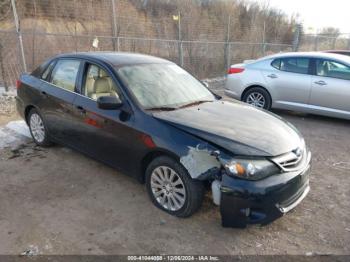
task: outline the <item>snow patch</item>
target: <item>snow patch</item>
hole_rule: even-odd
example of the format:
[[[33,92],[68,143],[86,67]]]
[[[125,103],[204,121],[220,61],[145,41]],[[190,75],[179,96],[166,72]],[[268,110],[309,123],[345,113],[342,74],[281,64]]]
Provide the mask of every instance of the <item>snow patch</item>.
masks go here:
[[[27,125],[24,120],[19,120],[17,121],[12,121],[7,124],[6,127],[11,130],[19,134],[30,138],[31,136],[29,129]]]
[[[14,88],[10,87],[8,91],[6,91],[5,87],[0,86],[0,96],[6,96],[13,97],[17,95],[17,90]]]
[[[0,127],[0,149],[8,147],[13,148],[14,148],[22,144],[24,144],[28,142],[30,137],[31,137],[29,130],[29,129],[26,124],[23,120],[19,120],[21,121],[12,121],[10,122],[5,126]]]

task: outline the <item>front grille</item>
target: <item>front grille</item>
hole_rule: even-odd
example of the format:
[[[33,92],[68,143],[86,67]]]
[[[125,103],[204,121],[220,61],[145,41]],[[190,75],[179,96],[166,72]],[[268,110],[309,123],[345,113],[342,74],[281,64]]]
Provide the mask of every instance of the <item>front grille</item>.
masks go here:
[[[292,151],[282,155],[272,158],[272,161],[279,166],[282,170],[287,171],[293,171],[298,170],[305,166],[309,159],[309,156],[307,151],[305,147],[301,148],[298,148]]]

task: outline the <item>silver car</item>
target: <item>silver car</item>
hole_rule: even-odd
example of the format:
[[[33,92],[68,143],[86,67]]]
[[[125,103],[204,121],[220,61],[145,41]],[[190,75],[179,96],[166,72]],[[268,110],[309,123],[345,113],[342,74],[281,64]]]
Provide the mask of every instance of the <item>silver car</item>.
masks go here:
[[[299,111],[335,117],[350,119],[350,57],[344,55],[316,52],[299,52],[297,53],[286,53],[265,57],[255,61],[251,61],[241,64],[232,65],[229,70],[225,86],[225,94],[229,96],[243,101],[258,107],[266,109],[276,108]]]

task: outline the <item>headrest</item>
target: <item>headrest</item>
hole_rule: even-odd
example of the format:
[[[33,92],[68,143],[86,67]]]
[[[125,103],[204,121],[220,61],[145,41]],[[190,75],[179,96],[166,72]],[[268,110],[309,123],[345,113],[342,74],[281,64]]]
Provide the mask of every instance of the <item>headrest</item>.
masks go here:
[[[108,78],[98,78],[94,83],[94,87],[95,93],[106,93],[110,92],[111,88],[110,87],[110,83]]]
[[[100,69],[99,72],[99,77],[108,77],[109,76],[106,71]]]

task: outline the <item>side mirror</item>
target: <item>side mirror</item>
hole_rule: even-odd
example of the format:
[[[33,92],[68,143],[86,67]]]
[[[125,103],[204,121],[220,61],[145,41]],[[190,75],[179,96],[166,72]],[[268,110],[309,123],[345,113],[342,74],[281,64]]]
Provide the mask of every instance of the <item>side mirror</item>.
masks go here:
[[[98,108],[106,110],[114,110],[120,108],[123,104],[121,100],[117,97],[107,96],[102,96],[98,98],[97,101]]]
[[[207,88],[209,88],[209,84],[205,81],[201,81],[202,84]]]

